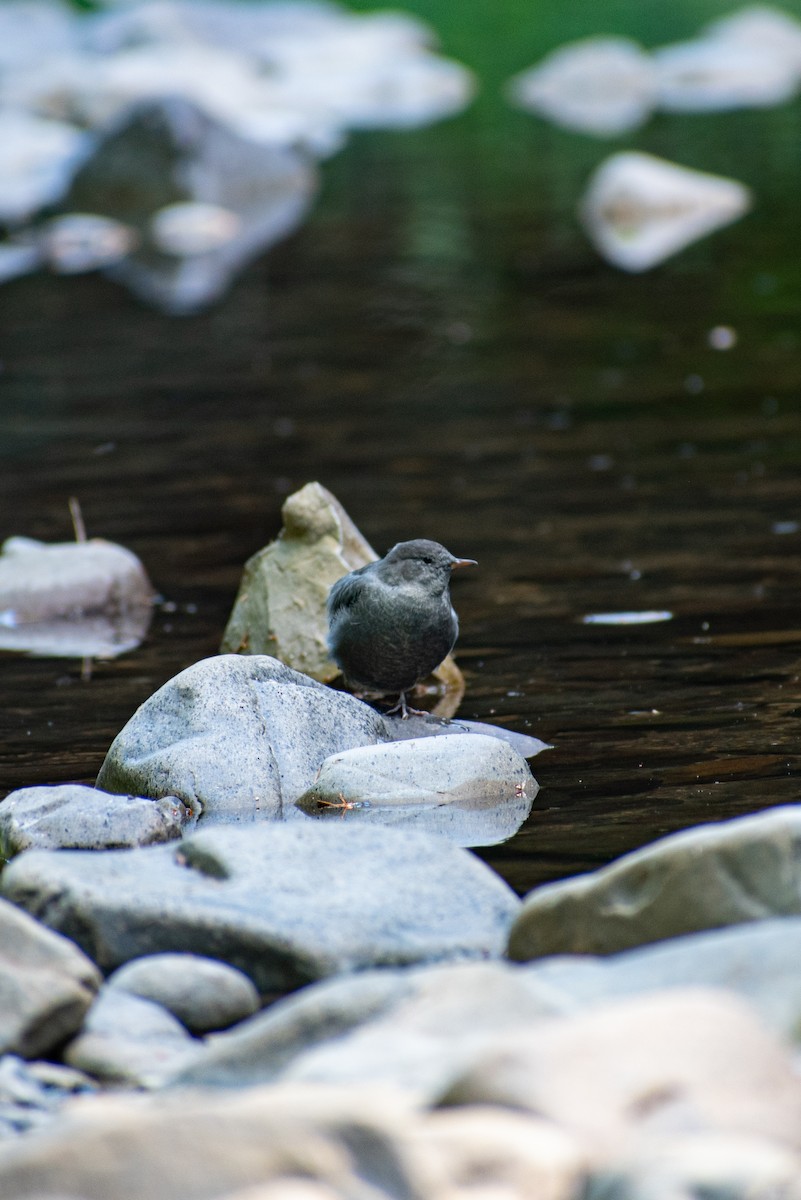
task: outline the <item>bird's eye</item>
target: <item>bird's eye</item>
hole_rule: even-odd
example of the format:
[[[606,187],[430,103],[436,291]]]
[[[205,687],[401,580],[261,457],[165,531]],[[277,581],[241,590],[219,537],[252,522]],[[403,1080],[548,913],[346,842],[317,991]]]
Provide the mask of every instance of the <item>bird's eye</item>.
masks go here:
[[[430,557],[423,557],[422,560],[426,565],[433,565],[433,561],[435,561]]]

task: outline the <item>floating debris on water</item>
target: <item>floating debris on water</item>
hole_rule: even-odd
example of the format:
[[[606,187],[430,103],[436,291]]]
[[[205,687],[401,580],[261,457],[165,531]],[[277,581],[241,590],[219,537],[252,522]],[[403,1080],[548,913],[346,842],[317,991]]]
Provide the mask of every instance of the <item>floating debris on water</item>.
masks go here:
[[[751,207],[750,190],[738,181],[694,170],[639,152],[624,152],[607,158],[593,175],[580,206],[579,215],[585,229],[598,250],[607,261],[627,271],[640,272],[657,265],[700,238],[737,220]]]
[[[593,37],[556,49],[540,63],[516,76],[508,84],[508,97],[518,106],[538,113],[565,127],[604,137],[620,135],[638,127],[650,116],[656,96],[656,74],[652,60],[638,44],[626,38],[608,37]]]
[[[631,611],[587,614],[581,617],[581,623],[588,625],[637,625],[655,623],[671,620],[674,614],[669,610],[643,610],[641,611]]]

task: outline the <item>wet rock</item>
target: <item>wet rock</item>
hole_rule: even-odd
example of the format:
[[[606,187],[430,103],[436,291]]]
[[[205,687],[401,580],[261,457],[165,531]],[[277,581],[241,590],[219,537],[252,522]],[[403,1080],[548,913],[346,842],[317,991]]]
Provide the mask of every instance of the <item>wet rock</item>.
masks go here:
[[[241,231],[241,220],[237,214],[219,205],[195,202],[184,202],[166,206],[155,213],[151,220],[150,230],[153,241],[160,251],[179,257],[190,257],[216,250],[233,240]]]
[[[46,544],[28,538],[16,537],[5,540],[0,553],[0,649],[27,650],[38,653],[106,657],[114,656],[138,645],[147,629],[152,611],[153,589],[138,557],[123,547],[97,538],[82,542]]]
[[[166,797],[158,800],[107,793],[77,783],[19,789],[9,794],[0,804],[0,858],[8,859],[29,848],[49,849],[58,848],[107,849],[148,845],[178,838],[194,823],[197,813],[175,797]]]
[[[628,1161],[599,1169],[587,1185],[585,1200],[693,1200],[698,1196],[725,1200],[799,1200],[801,1196],[801,1156],[767,1138],[744,1137],[740,1134],[730,1135],[691,1133],[668,1138],[630,1157]]]
[[[388,734],[381,716],[349,695],[334,692],[267,656],[223,655],[198,662],[170,680],[141,706],[113,742],[98,775],[97,786],[110,791],[157,797],[174,794],[191,807],[201,805],[203,823],[257,821],[294,813],[293,803],[310,785],[323,760],[333,753],[386,739]]]
[[[580,1015],[553,1020],[526,1034],[501,1039],[448,1088],[442,1100],[446,1104],[491,1103],[532,1111],[579,1136],[590,1151],[608,1161],[640,1138],[687,1129],[764,1137],[798,1150],[801,1142],[801,1083],[784,1046],[764,1029],[747,1005],[722,992],[678,989],[620,1002]]]
[[[584,1007],[617,998],[675,987],[698,986],[722,988],[735,993],[754,1007],[766,1025],[784,1039],[798,1039],[801,1020],[801,918],[785,917],[683,936],[601,958],[562,955],[538,960],[529,966],[532,980],[551,992],[567,1008],[578,1005]]]
[[[72,942],[54,933],[13,905],[0,900],[0,1053],[12,1052],[29,1058],[46,1053],[78,1028],[100,984],[100,977],[94,966]]]
[[[321,682],[330,682],[340,671],[328,654],[326,604],[329,588],[343,575],[378,558],[334,495],[315,481],[289,496],[282,506],[283,527],[276,539],[246,562],[238,594],[222,640],[221,653],[268,654]]]
[[[613,265],[627,271],[638,272],[650,269],[701,238],[737,220],[749,209],[751,202],[749,190],[737,181],[693,170],[638,152],[624,152],[608,158],[593,175],[580,206],[580,217],[586,231],[600,254]]]
[[[171,1013],[195,1035],[227,1028],[254,1014],[259,1008],[259,995],[250,979],[240,971],[224,963],[193,954],[165,954],[148,955],[128,963],[112,974],[107,983],[107,989],[119,989],[160,1005]]]
[[[557,953],[604,954],[698,930],[716,928],[775,916],[801,914],[801,807],[788,805],[745,817],[684,830],[627,855],[600,870],[536,889],[527,898],[510,936],[509,955],[522,961]]]
[[[374,966],[499,955],[520,901],[496,874],[468,852],[414,831],[374,830],[301,820],[295,823],[203,830],[172,846],[119,851],[30,851],[11,862],[0,879],[4,894],[76,940],[106,971],[142,955],[164,951],[199,953],[230,963],[247,973],[263,994],[285,991],[317,977]]]
[[[172,313],[193,312],[222,294],[238,271],[270,245],[292,230],[304,216],[316,188],[315,170],[305,157],[290,148],[257,144],[234,133],[191,102],[177,97],[146,102],[121,116],[117,124],[104,135],[93,154],[78,171],[63,202],[64,209],[98,213],[134,231],[138,244],[125,259],[108,267],[106,272],[146,300]],[[165,247],[164,208],[190,205],[214,206],[229,214],[229,236],[212,245],[208,238],[196,254],[176,254],[175,230]],[[184,252],[187,248],[186,212],[183,208]]]
[[[324,683],[339,677],[339,669],[330,657],[327,644],[328,628],[326,602],[331,586],[345,574],[378,558],[333,493],[314,481],[288,497],[282,508],[283,527],[277,539],[247,561],[235,603],[220,646],[223,653],[271,654],[288,665]],[[431,677],[447,689],[444,715],[453,715],[464,692],[464,678],[450,655]]]
[[[444,720],[427,713],[423,715],[413,713],[405,719],[398,715],[384,717],[391,736],[392,741],[401,741],[413,738],[466,734],[481,735],[496,738],[506,743],[522,757],[531,758],[552,746],[535,737],[488,723],[460,719]]]
[[[234,1029],[212,1037],[174,1081],[176,1085],[243,1087],[280,1080],[329,1085],[373,1084],[403,1089],[421,1103],[429,1102],[503,1034],[513,1030],[528,1032],[538,1023],[576,1007],[574,1002],[556,989],[539,983],[533,972],[501,962],[479,962],[367,971],[313,984],[277,1002]]]
[[[317,1187],[314,1197],[346,1197],[350,1200],[424,1200],[426,1178],[416,1157],[402,1151],[397,1138],[414,1119],[406,1106],[387,1093],[334,1090],[323,1096],[309,1089],[265,1089],[241,1093],[89,1098],[46,1134],[29,1136],[0,1149],[0,1195],[18,1200],[57,1196],[86,1197],[102,1195],[103,1200],[206,1200],[257,1194],[274,1186],[276,1197],[295,1198],[297,1186]],[[98,1188],[99,1164],[102,1168],[102,1193]]]
[[[556,49],[540,63],[511,79],[508,90],[512,102],[523,108],[533,111],[567,128],[601,137],[613,137],[637,128],[649,117],[654,106],[656,88],[655,69],[652,59],[632,40],[615,37],[593,37]]]
[[[65,1062],[100,1081],[144,1087],[156,1087],[194,1056],[196,1043],[181,1023],[161,1005],[119,989],[104,987],[89,1011],[78,1035],[69,1043],[64,1052]]]
[[[95,1088],[94,1082],[82,1072],[50,1062],[26,1062],[15,1055],[7,1054],[0,1057],[0,1139],[35,1130],[51,1122],[62,1104],[72,1096],[92,1092]]]
[[[57,202],[66,190],[77,166],[90,152],[94,140],[86,132],[66,122],[43,118],[21,110],[7,108],[0,111],[0,223],[19,225],[43,207]]]
[[[784,103],[796,94],[801,83],[801,69],[790,58],[754,44],[734,39],[708,37],[695,41],[662,47],[654,52],[659,108],[674,112],[700,112],[723,111],[751,107],[765,107]]]
[[[456,740],[451,737],[427,737],[350,750],[325,759],[313,784],[295,804],[305,813],[323,817],[337,815],[360,821],[408,825],[441,834],[460,845],[490,844],[510,838],[528,816],[538,788],[524,759],[504,741],[476,734],[467,734]]]

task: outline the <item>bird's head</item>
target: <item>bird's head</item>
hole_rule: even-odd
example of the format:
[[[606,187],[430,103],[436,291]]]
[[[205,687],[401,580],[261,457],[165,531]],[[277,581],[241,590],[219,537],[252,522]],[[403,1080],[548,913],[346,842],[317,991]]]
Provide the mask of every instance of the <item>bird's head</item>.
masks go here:
[[[452,571],[470,565],[477,565],[475,560],[458,558],[453,555],[441,544],[427,539],[417,539],[396,544],[382,560],[383,575],[389,582],[417,582],[427,587],[437,595],[447,589]]]

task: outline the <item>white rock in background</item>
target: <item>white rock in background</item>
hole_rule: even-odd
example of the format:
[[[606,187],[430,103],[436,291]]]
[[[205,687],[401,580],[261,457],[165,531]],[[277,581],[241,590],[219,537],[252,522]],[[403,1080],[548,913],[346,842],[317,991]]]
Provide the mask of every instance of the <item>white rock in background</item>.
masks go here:
[[[146,633],[152,612],[153,590],[139,559],[127,548],[100,539],[47,545],[32,539],[17,537],[7,539],[0,549],[0,649],[25,651],[47,655],[113,657],[138,645]]]
[[[124,259],[137,245],[139,238],[135,230],[122,222],[97,214],[76,212],[53,218],[44,228],[40,245],[44,259],[52,270],[60,274],[79,274],[103,268]]]
[[[25,63],[38,69],[44,56],[68,52],[76,45],[77,25],[74,12],[68,5],[47,0],[4,0],[0,7],[0,74],[10,67]]]
[[[62,121],[46,119],[22,111],[0,110],[0,222],[20,224],[41,208],[58,200],[66,189],[75,168],[89,153],[94,140],[88,133]]]
[[[755,5],[744,8],[705,27],[703,36],[735,45],[743,45],[752,49],[763,51],[790,61],[801,71],[801,22],[789,14],[767,5]]]
[[[610,156],[593,174],[580,206],[579,216],[586,231],[601,255],[612,264],[630,272],[640,272],[655,266],[704,236],[737,220],[751,207],[751,195],[748,188],[734,180],[694,170],[639,152],[626,152]]]
[[[653,61],[636,43],[628,39],[613,37],[594,37],[558,48],[537,65],[513,78],[508,87],[510,99],[522,108],[534,111],[567,128],[604,137],[616,136],[638,127],[649,117],[654,105],[656,82]]]
[[[751,107],[768,107],[786,102],[797,93],[801,79],[800,66],[791,59],[759,44],[731,39],[709,37],[704,39],[662,47],[654,52],[653,58],[656,70],[658,106],[664,110],[676,112],[696,112],[719,111]]]
[[[229,209],[215,204],[188,201],[167,205],[154,213],[150,223],[150,232],[154,244],[164,253],[179,257],[188,257],[213,251],[227,244],[239,234],[242,226],[241,216]]]

